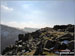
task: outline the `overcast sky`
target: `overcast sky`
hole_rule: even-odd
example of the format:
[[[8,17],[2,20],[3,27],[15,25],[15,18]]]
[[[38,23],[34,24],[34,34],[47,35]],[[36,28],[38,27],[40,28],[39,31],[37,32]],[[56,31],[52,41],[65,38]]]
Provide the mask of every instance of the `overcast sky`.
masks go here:
[[[58,1],[60,0],[56,0],[52,1],[4,1],[2,2],[1,0],[1,24],[9,25],[9,26],[21,28],[28,27],[36,28],[49,27],[53,27],[54,25],[69,24],[74,24],[74,20],[75,16],[74,18],[75,13],[74,15],[75,11],[75,1],[73,0],[66,0]]]

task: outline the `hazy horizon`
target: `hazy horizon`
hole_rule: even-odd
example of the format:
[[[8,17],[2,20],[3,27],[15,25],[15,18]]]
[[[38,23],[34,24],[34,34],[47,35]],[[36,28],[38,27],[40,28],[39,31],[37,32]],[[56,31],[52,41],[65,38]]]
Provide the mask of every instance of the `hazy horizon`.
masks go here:
[[[1,24],[2,24],[14,27],[23,29],[24,27],[37,28],[52,27],[55,25],[61,25],[74,24],[74,12],[75,6],[74,8],[75,2],[74,0],[65,0],[61,1],[53,0],[55,1],[50,0],[52,1],[1,1]]]

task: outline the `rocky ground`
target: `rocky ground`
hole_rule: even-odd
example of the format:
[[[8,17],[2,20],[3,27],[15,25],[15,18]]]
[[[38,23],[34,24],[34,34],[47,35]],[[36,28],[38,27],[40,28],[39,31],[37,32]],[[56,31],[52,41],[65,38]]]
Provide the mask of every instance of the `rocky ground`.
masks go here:
[[[46,27],[47,28],[43,28],[34,32],[25,34],[24,36],[24,34],[20,34],[18,35],[18,39],[15,43],[15,45],[11,45],[5,48],[3,52],[2,51],[2,55],[59,55],[61,51],[62,52],[63,51],[74,52],[74,42],[75,44],[74,35],[74,25],[69,25],[71,24],[67,25],[56,25],[52,28]]]

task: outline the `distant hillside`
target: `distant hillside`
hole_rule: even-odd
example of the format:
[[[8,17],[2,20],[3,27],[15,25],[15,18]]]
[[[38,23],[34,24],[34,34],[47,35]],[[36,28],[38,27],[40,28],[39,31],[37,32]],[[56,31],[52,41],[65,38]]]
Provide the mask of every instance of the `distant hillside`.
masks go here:
[[[24,31],[29,32],[34,32],[39,29],[37,28],[30,28],[26,27],[25,26]]]
[[[18,41],[18,34],[25,34],[26,32],[22,30],[15,28],[3,25],[0,25],[1,27],[1,51],[6,47],[11,44],[14,44],[17,39]]]

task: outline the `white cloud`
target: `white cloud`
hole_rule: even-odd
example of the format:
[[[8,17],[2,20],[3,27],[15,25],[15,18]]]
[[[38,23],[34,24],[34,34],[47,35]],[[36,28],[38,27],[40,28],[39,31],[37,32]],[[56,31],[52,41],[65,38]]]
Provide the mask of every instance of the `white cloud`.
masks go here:
[[[21,23],[13,21],[9,22],[7,22],[1,21],[1,24],[7,25],[13,27],[19,28],[23,29],[25,27],[38,28],[43,28],[48,26],[52,26],[51,25],[45,24],[41,24],[39,23],[37,24],[31,21],[27,22],[21,22]]]
[[[6,11],[4,12],[8,11],[10,11],[8,12],[15,10],[12,8],[10,8],[4,5],[1,5],[1,11]]]
[[[8,25],[9,26],[18,28],[19,27],[18,23],[14,21],[15,22],[9,22],[1,21],[1,24]]]

